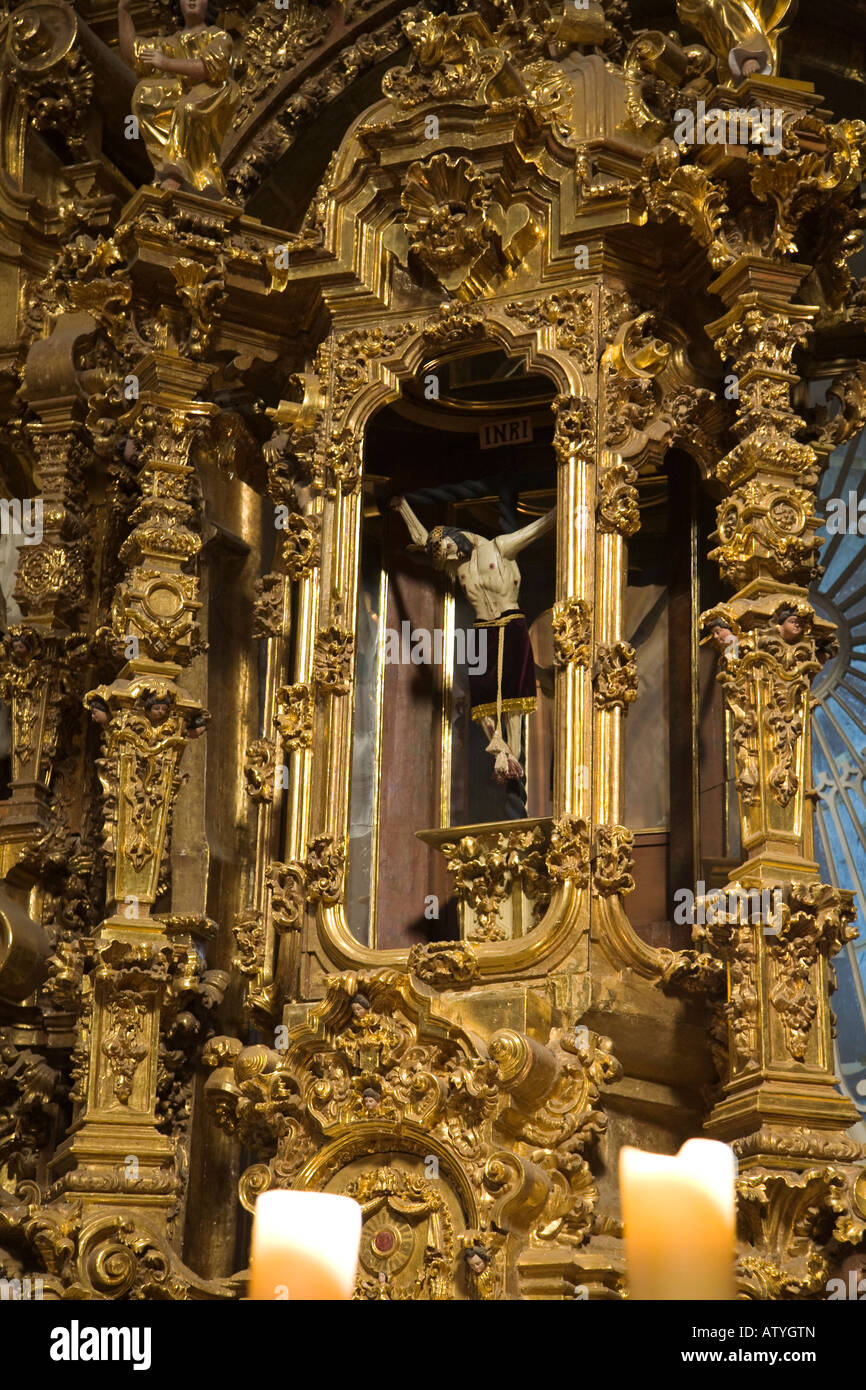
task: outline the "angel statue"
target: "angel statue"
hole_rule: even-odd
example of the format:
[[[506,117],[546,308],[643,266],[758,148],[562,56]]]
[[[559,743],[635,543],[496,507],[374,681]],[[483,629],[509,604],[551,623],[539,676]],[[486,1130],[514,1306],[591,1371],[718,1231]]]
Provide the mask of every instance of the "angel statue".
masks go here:
[[[233,44],[228,34],[214,25],[217,12],[212,0],[172,0],[176,16],[184,24],[173,35],[154,38],[138,38],[130,11],[131,0],[118,0],[119,47],[123,59],[140,76],[131,105],[156,174],[155,181],[162,188],[195,190],[209,197],[222,198],[226,192],[218,157],[239,99],[239,90],[233,79]]]
[[[475,629],[486,633],[486,659],[477,671],[468,670],[472,719],[480,723],[489,741],[486,751],[494,755],[494,780],[501,783],[524,776],[520,758],[522,718],[536,708],[536,685],[533,653],[526,618],[517,606],[521,575],[514,557],[529,544],[554,527],[556,508],[522,529],[490,539],[449,526],[438,525],[428,532],[403,497],[394,497],[390,505],[402,515],[415,545],[425,550],[436,567],[457,578],[476,614]]]
[[[699,31],[719,61],[720,69],[727,66],[736,79],[744,79],[754,75],[772,75],[777,73],[779,58],[779,39],[796,14],[797,0],[677,0],[677,10],[680,21],[689,24]]]

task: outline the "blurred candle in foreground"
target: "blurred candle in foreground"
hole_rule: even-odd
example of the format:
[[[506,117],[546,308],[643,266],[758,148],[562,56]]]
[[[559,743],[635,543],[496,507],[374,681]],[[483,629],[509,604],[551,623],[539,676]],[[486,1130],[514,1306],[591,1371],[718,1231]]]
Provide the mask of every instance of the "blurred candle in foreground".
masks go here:
[[[684,1144],[677,1156],[662,1155],[625,1147],[620,1154],[620,1182],[630,1296],[637,1300],[726,1300],[734,1298],[733,1278],[735,1246],[735,1158],[729,1146],[712,1140],[694,1139]]]
[[[354,1291],[362,1221],[361,1206],[350,1197],[325,1193],[282,1190],[272,1190],[259,1195],[255,1206],[251,1250],[251,1270],[249,1298],[255,1300],[350,1300]]]

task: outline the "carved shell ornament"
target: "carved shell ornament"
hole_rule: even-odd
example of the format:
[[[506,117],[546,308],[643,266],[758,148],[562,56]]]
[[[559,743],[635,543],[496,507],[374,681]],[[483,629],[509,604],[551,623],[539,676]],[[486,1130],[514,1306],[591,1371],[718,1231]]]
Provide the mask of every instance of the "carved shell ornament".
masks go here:
[[[405,212],[405,226],[410,238],[410,251],[435,275],[442,276],[466,266],[483,252],[493,233],[486,220],[490,197],[483,181],[468,158],[451,159],[447,154],[439,154],[426,161],[418,161],[409,167],[401,201]]]

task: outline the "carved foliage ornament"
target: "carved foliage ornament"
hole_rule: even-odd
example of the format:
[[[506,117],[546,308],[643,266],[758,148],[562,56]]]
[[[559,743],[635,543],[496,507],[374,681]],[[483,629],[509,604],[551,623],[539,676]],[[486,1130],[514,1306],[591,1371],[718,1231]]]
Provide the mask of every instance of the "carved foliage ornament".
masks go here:
[[[542,299],[509,302],[505,307],[507,313],[535,330],[540,330],[552,338],[551,345],[569,354],[583,371],[592,371],[595,361],[595,319],[592,294],[588,291],[575,289],[561,291]]]
[[[309,686],[303,683],[279,688],[276,695],[277,709],[275,720],[284,747],[292,751],[298,751],[311,746],[313,733],[313,714],[314,706],[312,693]]]
[[[554,605],[552,621],[554,644],[554,665],[561,670],[571,663],[585,667],[589,665],[591,649],[591,607],[588,601],[573,596]]]
[[[605,825],[597,827],[593,856],[593,888],[599,896],[625,895],[633,891],[635,884],[633,876],[633,833],[625,827],[620,825]]]
[[[561,394],[555,397],[551,406],[555,419],[553,446],[559,463],[565,465],[575,456],[584,459],[592,458],[595,446],[596,413],[594,403],[588,399]]]
[[[856,914],[852,894],[820,883],[795,883],[791,884],[783,907],[781,931],[770,940],[769,948],[774,967],[774,976],[769,995],[771,1004],[781,1018],[787,1050],[792,1060],[805,1061],[812,1026],[819,1009],[815,965],[822,954],[828,959],[858,935],[852,924]]]
[[[492,38],[479,16],[468,12],[457,16],[435,15],[423,11],[403,17],[403,29],[413,52],[408,67],[391,69],[385,76],[382,85],[383,93],[397,105],[409,109],[432,101],[457,100],[482,103],[505,65],[506,54],[494,46]],[[518,93],[521,87],[515,82],[514,89]]]
[[[5,39],[5,62],[10,67],[27,116],[36,130],[58,132],[81,158],[86,145],[87,115],[94,89],[94,72],[78,46],[78,20],[71,6],[56,3],[52,0],[37,0],[20,7],[10,19]]]
[[[459,294],[464,299],[477,297],[510,270],[514,270],[541,234],[526,205],[515,201],[504,206],[493,199],[489,181],[466,156],[454,159],[443,153],[409,165],[402,194],[407,258],[413,256],[450,293]],[[401,238],[394,232],[391,243],[399,254]]]
[[[638,476],[634,468],[614,455],[614,461],[604,463],[599,472],[596,514],[598,531],[608,534],[617,533],[628,539],[640,529],[640,514],[638,494],[635,484]]]
[[[449,872],[454,873],[456,895],[472,908],[479,926],[471,939],[478,942],[502,940],[506,934],[499,920],[499,908],[517,884],[531,903],[537,920],[550,897],[545,858],[547,836],[542,826],[522,831],[518,825],[514,830],[482,833],[476,836],[467,836],[442,846]]]
[[[298,930],[302,923],[304,908],[307,903],[333,905],[341,900],[345,867],[345,846],[336,844],[329,836],[319,836],[309,842],[307,857],[304,861],[274,862],[268,867],[266,878],[272,893],[272,908],[275,928],[281,932]]]
[[[593,673],[594,699],[598,708],[610,710],[617,707],[625,711],[625,706],[636,699],[638,690],[635,649],[629,644],[619,641],[612,644],[602,644],[597,647]]]
[[[590,873],[590,839],[587,821],[573,814],[566,814],[558,819],[553,826],[547,860],[548,873],[553,881],[559,884],[569,880],[573,881],[577,887],[583,889],[588,886]]]
[[[313,657],[313,679],[316,686],[324,692],[336,695],[345,695],[349,689],[354,648],[354,636],[350,633],[334,624],[316,633]]]

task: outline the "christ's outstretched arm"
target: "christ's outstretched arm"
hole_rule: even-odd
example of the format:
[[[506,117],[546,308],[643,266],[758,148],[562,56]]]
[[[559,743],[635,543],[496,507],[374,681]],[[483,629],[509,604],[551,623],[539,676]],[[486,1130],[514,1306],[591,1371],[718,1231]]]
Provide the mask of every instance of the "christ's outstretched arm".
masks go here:
[[[497,538],[496,543],[501,555],[505,558],[511,559],[527,546],[540,536],[553,529],[556,517],[556,508],[554,507],[545,515],[526,526],[516,531],[502,534]]]
[[[426,545],[428,532],[413,511],[403,496],[396,496],[391,499],[391,507],[400,513],[404,520],[413,542],[422,547]]]

